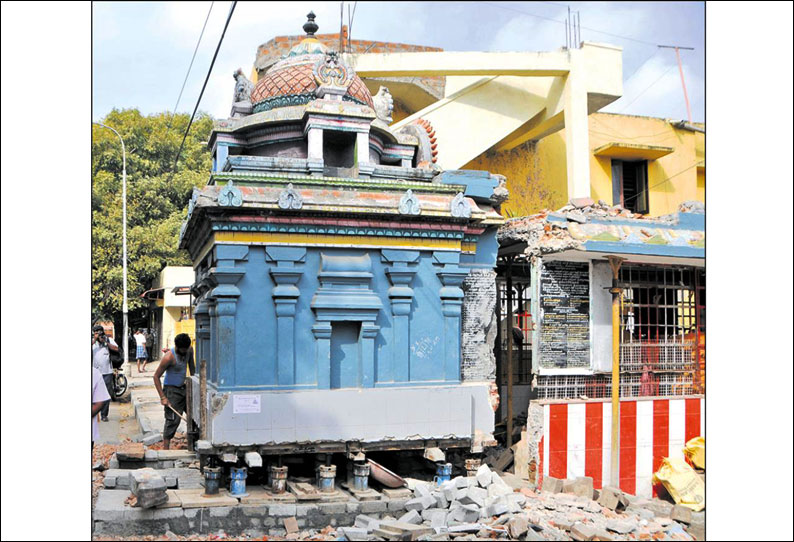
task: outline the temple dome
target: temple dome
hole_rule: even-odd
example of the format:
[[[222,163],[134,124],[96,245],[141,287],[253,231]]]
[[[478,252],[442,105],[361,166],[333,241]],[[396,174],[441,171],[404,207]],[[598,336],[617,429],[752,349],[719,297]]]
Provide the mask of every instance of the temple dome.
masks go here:
[[[314,22],[314,14],[310,12],[308,22],[304,25],[307,35],[300,43],[293,47],[285,57],[271,67],[268,71],[256,84],[251,94],[251,102],[255,113],[282,107],[305,104],[317,99],[317,90],[322,80],[322,70],[318,72],[331,56],[339,68],[345,72],[345,77],[338,77],[347,88],[341,100],[357,103],[374,108],[372,95],[361,79],[332,52],[313,36],[318,27]]]

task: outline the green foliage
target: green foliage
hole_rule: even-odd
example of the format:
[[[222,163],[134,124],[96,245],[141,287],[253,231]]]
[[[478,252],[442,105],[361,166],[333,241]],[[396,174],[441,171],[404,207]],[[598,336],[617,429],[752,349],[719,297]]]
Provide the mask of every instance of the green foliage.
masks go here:
[[[188,254],[177,249],[179,232],[193,188],[205,185],[211,168],[211,157],[205,146],[212,129],[213,119],[207,115],[197,114],[185,143],[176,172],[172,174],[173,165],[189,118],[186,114],[173,117],[168,112],[143,117],[137,109],[113,110],[101,122],[116,129],[124,140],[126,148],[127,193],[128,303],[130,311],[145,304],[139,296],[148,288],[165,265],[190,265]],[[119,138],[110,130],[94,125],[92,137],[92,315],[94,319],[112,318],[121,312],[123,295],[122,246],[122,154]]]

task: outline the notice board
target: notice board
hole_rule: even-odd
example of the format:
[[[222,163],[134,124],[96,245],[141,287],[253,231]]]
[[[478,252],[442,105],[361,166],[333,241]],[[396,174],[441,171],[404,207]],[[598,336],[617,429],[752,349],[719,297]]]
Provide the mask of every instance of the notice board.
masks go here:
[[[539,348],[541,368],[590,368],[590,301],[589,266],[588,262],[549,261],[542,263],[540,278],[540,299],[541,319]]]

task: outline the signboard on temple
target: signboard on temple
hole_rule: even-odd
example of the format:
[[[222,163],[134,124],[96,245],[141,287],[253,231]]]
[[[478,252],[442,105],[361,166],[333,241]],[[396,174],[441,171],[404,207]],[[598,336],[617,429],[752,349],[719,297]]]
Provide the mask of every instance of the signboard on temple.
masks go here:
[[[545,368],[590,368],[590,343],[589,320],[590,303],[589,288],[589,264],[585,262],[547,261],[542,264],[540,279],[540,304],[541,314],[540,337],[540,367]]]

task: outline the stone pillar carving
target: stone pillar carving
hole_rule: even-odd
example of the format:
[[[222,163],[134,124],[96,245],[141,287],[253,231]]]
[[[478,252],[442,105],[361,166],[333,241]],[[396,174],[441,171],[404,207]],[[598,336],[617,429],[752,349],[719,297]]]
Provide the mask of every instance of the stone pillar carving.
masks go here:
[[[439,291],[444,319],[444,381],[460,382],[461,332],[461,326],[460,321],[464,295],[461,285],[469,271],[458,266],[460,254],[456,252],[434,252],[435,263],[441,265],[436,272],[442,284],[442,288]]]
[[[388,291],[392,309],[393,319],[392,334],[393,332],[392,360],[381,360],[378,369],[378,380],[382,382],[406,382],[410,380],[410,316],[414,293],[411,285],[418,268],[414,264],[419,258],[419,251],[389,250],[382,250],[383,261],[395,263],[386,269],[386,273],[392,285]]]
[[[306,249],[301,247],[288,247],[272,246],[266,248],[266,256],[268,261],[276,262],[277,266],[271,267],[269,272],[276,286],[271,290],[276,310],[277,326],[277,381],[279,386],[290,386],[296,383],[295,351],[295,337],[294,322],[296,311],[296,307],[300,292],[297,285],[304,272],[303,266],[295,265],[305,260]]]
[[[215,301],[214,314],[215,327],[214,334],[216,351],[215,367],[217,374],[217,386],[222,387],[231,387],[235,385],[235,349],[236,339],[235,322],[237,302],[241,292],[236,285],[245,273],[243,268],[235,265],[236,261],[247,259],[248,246],[230,245],[216,245],[216,266],[210,269],[210,273],[217,286],[210,292]]]

